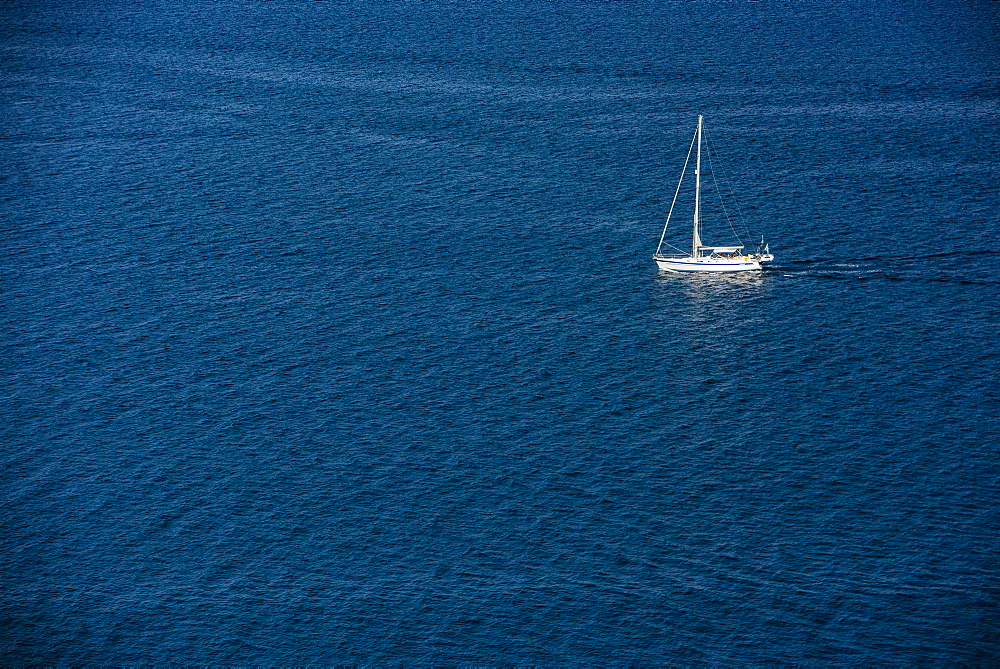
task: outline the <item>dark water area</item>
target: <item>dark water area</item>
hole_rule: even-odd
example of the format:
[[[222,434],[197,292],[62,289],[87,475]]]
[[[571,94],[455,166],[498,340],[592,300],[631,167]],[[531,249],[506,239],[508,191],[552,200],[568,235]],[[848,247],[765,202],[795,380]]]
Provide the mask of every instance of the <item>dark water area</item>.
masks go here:
[[[405,665],[1000,665],[998,369],[1000,186],[1000,2],[616,2],[229,1],[99,2],[5,3],[0,11],[2,421],[0,663],[20,664]],[[704,113],[752,235],[764,234],[777,261],[760,274],[726,276],[660,275],[651,259],[698,114]],[[667,233],[681,247],[691,237],[683,222]]]

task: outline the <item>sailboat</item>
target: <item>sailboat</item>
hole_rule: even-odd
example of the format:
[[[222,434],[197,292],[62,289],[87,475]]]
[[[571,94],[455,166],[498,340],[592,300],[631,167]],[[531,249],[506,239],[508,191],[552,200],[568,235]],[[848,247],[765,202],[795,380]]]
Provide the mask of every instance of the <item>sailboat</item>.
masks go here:
[[[737,272],[762,270],[762,264],[774,259],[763,239],[752,253],[745,252],[742,243],[735,246],[703,246],[701,235],[701,195],[703,116],[699,115],[695,136],[692,140],[659,243],[653,258],[661,271],[678,272]],[[693,221],[692,245],[690,254],[662,254],[666,233],[691,156],[691,149],[697,146],[695,166],[695,195]]]

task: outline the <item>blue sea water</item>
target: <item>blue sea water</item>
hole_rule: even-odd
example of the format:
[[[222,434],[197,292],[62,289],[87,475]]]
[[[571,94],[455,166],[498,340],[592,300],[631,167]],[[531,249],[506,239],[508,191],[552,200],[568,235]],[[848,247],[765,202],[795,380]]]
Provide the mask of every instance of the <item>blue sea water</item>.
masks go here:
[[[0,6],[3,354],[0,657],[1,664],[422,665],[1000,665],[998,326],[1000,322],[1000,88],[1000,3],[983,0],[893,2],[564,0],[375,1],[216,0],[10,2]],[[778,260],[761,274],[718,277],[658,274],[651,259],[698,114],[704,114],[753,234],[764,234]],[[670,238],[683,247],[690,232],[671,223]]]

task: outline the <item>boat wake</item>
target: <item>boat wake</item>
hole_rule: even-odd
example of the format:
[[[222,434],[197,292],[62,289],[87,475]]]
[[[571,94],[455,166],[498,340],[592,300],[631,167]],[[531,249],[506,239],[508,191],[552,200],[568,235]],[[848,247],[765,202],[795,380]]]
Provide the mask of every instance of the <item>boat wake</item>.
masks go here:
[[[874,280],[899,281],[943,282],[976,285],[1000,285],[1000,281],[994,277],[992,258],[984,257],[999,255],[1000,251],[978,252],[978,258],[971,261],[967,253],[956,251],[910,256],[875,256],[860,258],[847,258],[834,261],[822,258],[797,260],[773,264],[767,268],[767,273],[793,277],[810,277],[835,280]],[[942,265],[938,260],[961,256],[964,262],[956,266]]]

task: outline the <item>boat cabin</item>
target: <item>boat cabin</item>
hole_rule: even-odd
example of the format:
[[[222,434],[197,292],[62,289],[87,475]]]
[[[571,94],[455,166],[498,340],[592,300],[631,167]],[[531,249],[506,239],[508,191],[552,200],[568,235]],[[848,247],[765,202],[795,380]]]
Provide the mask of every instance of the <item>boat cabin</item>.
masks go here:
[[[729,259],[743,255],[742,249],[745,247],[741,246],[732,246],[718,247],[702,246],[698,249],[702,252],[707,252],[710,257],[726,258]]]

